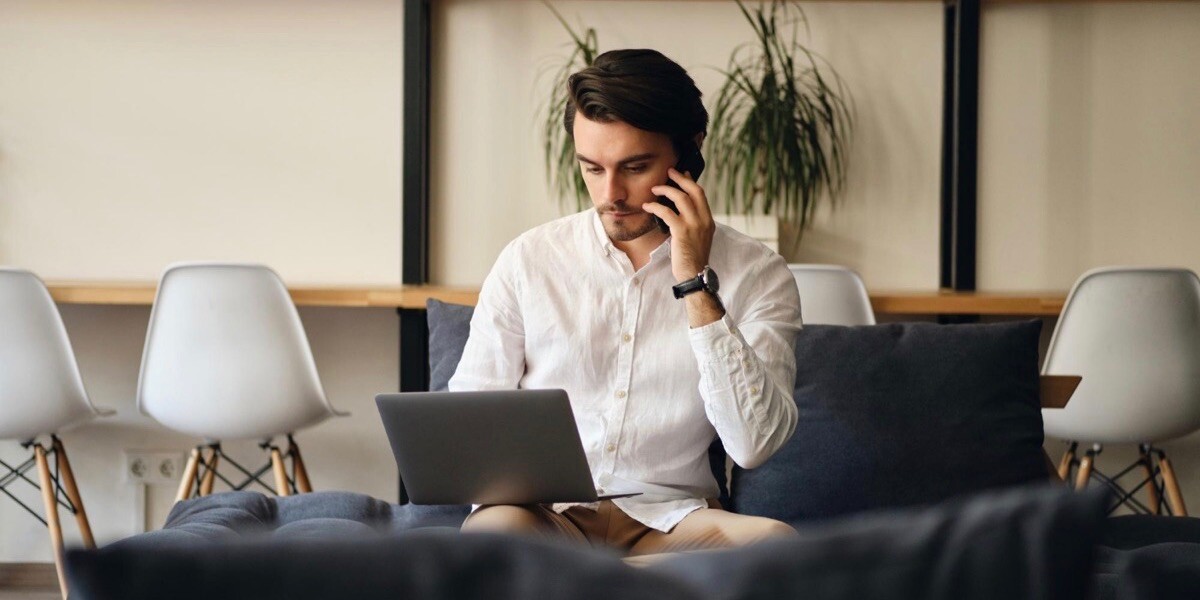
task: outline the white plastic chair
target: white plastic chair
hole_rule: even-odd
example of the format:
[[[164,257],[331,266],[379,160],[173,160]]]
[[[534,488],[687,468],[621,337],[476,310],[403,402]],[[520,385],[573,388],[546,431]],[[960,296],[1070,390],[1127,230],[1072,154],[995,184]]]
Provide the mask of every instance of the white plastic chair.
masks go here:
[[[1151,506],[1142,505],[1123,489],[1120,499],[1136,511],[1159,513],[1165,487],[1172,514],[1185,515],[1186,510],[1170,460],[1153,444],[1177,438],[1200,429],[1200,280],[1192,270],[1164,268],[1102,268],[1087,272],[1073,287],[1053,335],[1043,369],[1044,374],[1077,374],[1084,377],[1071,402],[1063,409],[1042,411],[1046,435],[1072,442],[1058,468],[1065,480],[1076,465],[1075,487],[1084,487],[1092,477],[1116,488],[1115,481],[1094,469],[1094,458],[1106,443],[1140,443],[1140,457],[1131,468],[1142,467]],[[1079,442],[1094,444],[1081,461],[1074,457]]]
[[[178,494],[179,500],[191,497],[193,483],[201,496],[211,493],[219,459],[223,457],[247,476],[239,485],[221,476],[234,490],[257,482],[269,489],[258,477],[267,467],[252,473],[221,452],[221,441],[249,439],[262,440],[262,448],[269,450],[277,494],[311,491],[307,473],[291,433],[342,413],[334,409],[325,396],[301,321],[286,287],[275,272],[262,265],[211,263],[182,263],[169,266],[161,278],[152,310],[142,361],[137,398],[139,410],[171,429],[202,438],[207,442],[193,449]],[[287,477],[280,450],[270,440],[286,434],[289,444],[286,456],[292,459],[293,477]],[[205,447],[210,450],[209,458],[201,458]]]
[[[790,268],[800,291],[802,319],[803,324],[853,325],[875,325],[875,317],[865,285],[857,273],[845,267],[834,265],[802,264],[790,264]]]
[[[24,474],[36,466],[45,507],[45,518],[12,496],[24,508],[48,526],[55,555],[55,561],[62,593],[66,597],[66,585],[62,569],[62,533],[58,510],[59,504],[74,514],[85,546],[95,548],[94,539],[65,449],[57,433],[114,411],[94,407],[87,395],[66,330],[56,306],[42,280],[30,271],[0,267],[0,421],[0,439],[14,440],[33,450],[32,457],[16,467],[0,461],[6,471],[0,478],[0,490],[20,481],[34,483]],[[51,443],[48,448],[37,440],[48,435]],[[56,468],[53,474],[48,461],[55,457]]]

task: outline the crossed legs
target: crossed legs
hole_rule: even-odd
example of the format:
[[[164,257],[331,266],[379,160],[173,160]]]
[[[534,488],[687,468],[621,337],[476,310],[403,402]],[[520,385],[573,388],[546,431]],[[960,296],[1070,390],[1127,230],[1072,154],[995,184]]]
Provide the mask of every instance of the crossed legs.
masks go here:
[[[726,512],[711,503],[709,508],[701,508],[689,514],[669,532],[662,532],[642,524],[628,516],[610,501],[603,501],[595,512],[584,507],[574,507],[560,514],[542,505],[496,505],[483,507],[471,515],[462,527],[464,532],[498,532],[539,537],[549,539],[565,539],[624,550],[631,556],[641,556],[668,552],[735,547],[797,535],[790,526],[775,520]]]

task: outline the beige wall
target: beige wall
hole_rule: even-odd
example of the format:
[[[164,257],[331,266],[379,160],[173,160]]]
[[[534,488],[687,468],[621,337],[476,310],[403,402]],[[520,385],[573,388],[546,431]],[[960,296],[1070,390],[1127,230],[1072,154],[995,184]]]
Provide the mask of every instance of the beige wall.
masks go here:
[[[1200,272],[1200,95],[1197,63],[1200,59],[1200,3],[996,4],[985,9],[983,25],[979,176],[979,283],[981,288],[1010,290],[1065,289],[1087,268],[1117,264],[1184,266]]]
[[[32,268],[46,278],[155,279],[169,261],[197,259],[259,261],[273,265],[288,281],[322,283],[398,283],[400,252],[400,117],[402,8],[394,0],[279,0],[168,2],[149,0],[60,1],[0,0],[0,263]]]

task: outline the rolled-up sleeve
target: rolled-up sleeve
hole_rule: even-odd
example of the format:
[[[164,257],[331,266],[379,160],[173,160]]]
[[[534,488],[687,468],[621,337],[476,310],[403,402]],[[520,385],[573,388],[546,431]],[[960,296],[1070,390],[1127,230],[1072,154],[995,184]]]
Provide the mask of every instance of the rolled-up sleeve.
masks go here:
[[[738,316],[737,323],[729,314],[717,321],[705,326],[689,330],[690,342],[697,360],[700,376],[699,390],[706,413],[722,441],[729,456],[742,468],[753,468],[763,463],[789,439],[796,427],[797,411],[793,398],[795,378],[795,338],[801,327],[800,300],[795,282],[784,262],[780,259],[766,264],[751,291],[734,300],[745,305],[732,312]]]

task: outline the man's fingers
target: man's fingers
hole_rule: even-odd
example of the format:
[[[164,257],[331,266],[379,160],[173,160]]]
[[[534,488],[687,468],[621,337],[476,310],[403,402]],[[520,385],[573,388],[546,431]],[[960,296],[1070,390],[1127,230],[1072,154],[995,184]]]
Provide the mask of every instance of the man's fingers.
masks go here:
[[[654,202],[648,202],[641,205],[644,211],[660,218],[666,223],[668,227],[674,229],[675,227],[683,224],[683,218],[666,206],[656,201]]]
[[[677,188],[665,184],[652,187],[651,191],[660,196],[664,196],[673,201],[682,216],[689,222],[697,223],[700,217],[695,206],[695,201],[685,192]]]
[[[712,215],[711,210],[705,192],[702,187],[698,185],[692,177],[690,173],[684,174],[672,168],[668,170],[668,176],[684,190],[691,199],[697,214],[703,219],[712,220]]]

